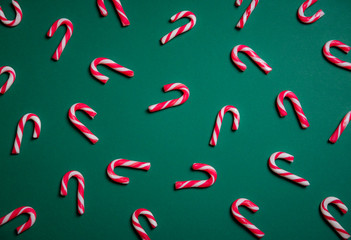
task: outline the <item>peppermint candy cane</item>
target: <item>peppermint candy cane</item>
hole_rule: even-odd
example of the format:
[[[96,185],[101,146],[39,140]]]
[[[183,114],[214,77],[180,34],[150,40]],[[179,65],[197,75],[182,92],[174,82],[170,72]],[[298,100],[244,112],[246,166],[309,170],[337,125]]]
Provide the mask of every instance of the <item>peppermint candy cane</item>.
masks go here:
[[[14,143],[12,150],[12,154],[19,154],[20,152],[21,142],[22,140],[24,127],[26,123],[28,120],[32,120],[34,123],[34,129],[32,137],[36,139],[39,138],[41,130],[41,122],[38,116],[32,113],[27,113],[29,114],[25,114],[20,120],[17,127],[17,131]]]
[[[168,108],[180,105],[186,102],[188,99],[190,95],[189,89],[184,84],[180,83],[172,83],[170,84],[164,85],[164,92],[166,92],[174,90],[178,90],[182,91],[183,95],[179,98],[167,101],[149,106],[148,109],[150,112],[154,112],[162,110]]]
[[[148,171],[150,168],[150,163],[148,162],[140,162],[123,159],[116,159],[109,164],[107,168],[107,173],[111,180],[112,180],[118,183],[125,184],[129,184],[129,178],[127,177],[120,176],[116,174],[115,174],[114,170],[117,166],[134,168],[136,169],[140,169]]]
[[[21,22],[23,14],[19,4],[17,1],[13,0],[12,0],[12,4],[15,10],[16,14],[16,16],[14,20],[8,20],[5,15],[1,7],[0,5],[0,21],[5,25],[9,27],[14,27],[18,25]]]
[[[87,127],[78,120],[75,113],[77,110],[81,110],[88,114],[91,118],[94,118],[95,117],[97,113],[91,108],[87,105],[82,103],[77,103],[73,105],[72,105],[68,113],[68,116],[73,125],[77,128],[94,144],[99,140]]]
[[[200,163],[195,163],[192,165],[192,169],[194,170],[198,170],[206,172],[210,175],[210,178],[206,180],[197,180],[183,181],[179,181],[175,183],[175,189],[195,188],[206,188],[212,186],[216,181],[217,177],[217,173],[215,169],[209,165]]]
[[[134,228],[142,240],[150,240],[149,236],[148,236],[143,228],[142,228],[138,219],[139,215],[143,215],[146,217],[150,224],[152,228],[156,228],[157,227],[157,223],[153,215],[149,210],[142,208],[138,209],[132,214],[132,224]]]
[[[259,1],[260,0],[252,0],[250,4],[240,19],[236,26],[237,28],[242,29],[244,26],[247,20],[257,5]],[[235,4],[238,8],[242,3],[242,0],[236,0]]]
[[[71,37],[73,33],[73,25],[71,21],[65,18],[60,18],[62,19],[58,19],[51,27],[47,33],[47,36],[51,38],[55,33],[58,28],[62,25],[66,25],[67,29],[67,30],[57,49],[56,48],[54,55],[51,57],[55,60],[58,61],[67,43]]]
[[[84,214],[85,210],[84,203],[84,193],[85,183],[84,178],[80,172],[76,171],[68,171],[63,177],[61,183],[61,188],[60,192],[61,196],[67,196],[67,186],[68,182],[71,177],[75,177],[78,181],[78,189],[77,193],[78,207],[77,205],[78,212],[80,215]]]
[[[323,216],[335,230],[343,239],[347,239],[351,236],[350,235],[335,219],[329,212],[327,208],[330,203],[331,203],[337,206],[342,213],[345,214],[348,210],[348,209],[343,202],[339,199],[335,197],[327,197],[321,202],[320,206],[320,210]]]
[[[90,71],[93,76],[98,80],[104,84],[109,80],[109,77],[106,76],[100,73],[97,69],[97,65],[105,65],[117,72],[118,72],[125,75],[129,77],[133,77],[134,76],[134,72],[131,70],[124,67],[109,59],[105,58],[97,58],[93,60],[90,66]]]
[[[278,167],[275,162],[276,159],[283,159],[288,161],[292,163],[294,160],[294,156],[284,152],[274,152],[270,157],[268,163],[269,168],[275,173],[280,176],[292,181],[303,186],[309,186],[310,184],[307,180],[300,177],[284,170]]]
[[[276,100],[278,111],[281,117],[283,117],[287,115],[287,113],[283,103],[284,98],[287,97],[290,99],[293,105],[294,109],[296,113],[302,128],[308,128],[309,126],[308,120],[307,119],[303,111],[300,103],[298,99],[294,93],[290,91],[285,90],[280,93],[279,94]]]
[[[315,14],[310,17],[306,17],[304,13],[308,7],[309,7],[318,1],[319,0],[306,0],[299,8],[297,14],[300,21],[304,23],[308,24],[312,23],[316,21],[322,17],[324,16],[324,12],[322,10],[318,10]]]
[[[5,224],[18,216],[22,214],[28,214],[29,216],[29,218],[27,222],[16,228],[17,234],[20,234],[28,229],[33,226],[36,221],[36,212],[33,208],[26,206],[22,207],[21,207],[14,210],[0,219],[0,226],[4,225]]]
[[[351,112],[350,110],[344,117],[337,128],[329,139],[330,142],[332,143],[336,143],[340,136],[347,126],[350,120]]]
[[[119,17],[122,24],[122,26],[126,26],[130,25],[130,23],[124,11],[120,1],[118,0],[112,0],[113,3],[115,7]],[[105,6],[104,1],[105,0],[97,0],[97,4],[100,11],[101,15],[105,17],[106,15],[107,17],[108,13]]]
[[[247,46],[243,45],[238,45],[234,47],[231,53],[231,58],[234,63],[241,71],[245,71],[247,67],[246,66],[238,57],[238,52],[243,52],[249,56],[267,75],[272,69],[269,65],[256,54],[252,49]]]
[[[163,37],[160,40],[162,44],[165,44],[171,40],[175,37],[183,33],[188,31],[195,26],[196,22],[196,18],[195,14],[189,11],[182,11],[176,14],[171,17],[171,21],[172,23],[178,20],[179,19],[186,17],[190,19],[190,22],[174,30],[167,34]]]
[[[0,94],[3,94],[11,87],[15,80],[16,76],[15,70],[12,68],[8,66],[2,66],[4,67],[0,67],[0,75],[7,72],[9,74],[9,78],[8,79],[0,89]]]
[[[351,47],[345,44],[340,41],[336,40],[330,40],[324,45],[323,49],[323,53],[326,58],[329,62],[333,63],[338,66],[342,68],[344,68],[348,70],[351,70],[351,63],[343,61],[337,58],[330,53],[330,47],[336,47],[345,52],[346,53],[348,53],[350,51]]]

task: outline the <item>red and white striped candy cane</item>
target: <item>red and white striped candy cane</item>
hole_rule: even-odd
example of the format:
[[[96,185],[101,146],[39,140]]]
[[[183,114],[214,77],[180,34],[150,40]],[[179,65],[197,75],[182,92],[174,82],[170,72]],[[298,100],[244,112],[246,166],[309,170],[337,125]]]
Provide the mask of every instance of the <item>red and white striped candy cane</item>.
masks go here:
[[[275,173],[280,176],[292,181],[303,186],[309,186],[310,184],[307,180],[300,177],[284,170],[278,167],[275,162],[276,159],[283,159],[288,161],[292,163],[294,160],[294,156],[284,152],[274,152],[270,157],[268,163],[269,168]]]
[[[118,72],[125,75],[129,77],[133,77],[134,76],[134,72],[131,70],[124,67],[109,59],[105,58],[97,58],[93,60],[90,66],[90,71],[93,76],[98,80],[104,84],[109,80],[109,77],[106,76],[100,73],[97,69],[97,65],[105,65],[117,72]]]
[[[170,83],[172,84],[168,84],[164,85],[164,92],[166,92],[174,90],[178,90],[182,91],[183,95],[179,98],[167,101],[149,106],[148,109],[150,112],[154,112],[162,110],[168,108],[180,105],[186,102],[188,99],[190,95],[190,93],[188,87],[181,83]]]
[[[192,169],[194,170],[198,170],[206,172],[210,175],[210,178],[206,180],[195,180],[183,181],[179,181],[175,183],[175,189],[195,188],[206,188],[212,186],[216,181],[217,177],[217,173],[215,169],[211,166],[206,164],[199,163],[195,163],[192,165]]]
[[[41,122],[38,116],[32,113],[27,113],[29,114],[25,114],[20,120],[17,127],[17,131],[14,143],[12,150],[12,154],[19,154],[20,152],[21,142],[22,140],[24,127],[26,123],[28,120],[32,120],[34,123],[34,129],[32,137],[36,139],[39,138],[41,130]]]
[[[259,1],[260,0],[252,0],[250,4],[240,19],[236,26],[237,28],[242,29],[244,26],[247,20],[257,5]],[[242,3],[242,0],[236,0],[235,4],[238,8]]]
[[[351,63],[343,61],[337,58],[330,53],[330,47],[336,47],[345,52],[346,53],[348,53],[351,49],[351,47],[345,44],[340,41],[336,40],[330,40],[324,45],[323,49],[323,53],[327,60],[342,68],[344,68],[350,70],[351,70]]]
[[[14,20],[8,20],[5,15],[1,7],[0,5],[0,21],[5,25],[9,27],[14,27],[18,25],[21,22],[23,14],[19,4],[17,1],[13,0],[12,0],[12,4],[15,10],[16,14],[16,16]]]
[[[116,159],[109,164],[107,168],[107,173],[111,180],[112,180],[118,183],[125,184],[129,184],[129,178],[127,177],[120,176],[116,174],[115,174],[114,170],[117,166],[134,168],[136,169],[140,169],[148,171],[150,168],[150,163],[148,162],[143,162],[133,161],[125,159]]]
[[[0,89],[0,94],[3,94],[11,87],[15,80],[16,76],[15,70],[11,67],[7,66],[2,66],[4,67],[0,67],[0,75],[7,72],[9,74],[9,78],[8,79]]]
[[[4,225],[5,224],[18,216],[22,214],[28,214],[29,216],[29,218],[27,222],[16,228],[17,234],[20,234],[28,229],[33,226],[36,221],[36,212],[33,208],[26,206],[22,207],[20,207],[14,210],[8,214],[0,218],[0,226]]]
[[[77,128],[94,144],[99,140],[87,127],[78,120],[75,113],[77,110],[81,110],[88,114],[91,118],[94,118],[95,117],[97,113],[91,108],[87,105],[83,103],[77,103],[73,105],[72,105],[68,113],[68,116],[73,125]]]
[[[130,23],[124,11],[120,1],[118,0],[112,0],[113,3],[115,7],[119,17],[122,24],[122,26],[126,26],[130,25]],[[97,4],[100,11],[101,15],[105,17],[106,15],[107,17],[108,13],[104,3],[104,0],[97,0]]]
[[[300,21],[304,23],[308,24],[312,23],[316,21],[322,17],[324,16],[324,12],[322,10],[318,10],[315,14],[310,17],[306,17],[304,13],[308,7],[309,7],[318,1],[319,0],[306,0],[299,8],[297,14]]]
[[[167,34],[163,37],[160,40],[162,44],[165,44],[171,40],[175,37],[183,33],[188,31],[195,26],[196,22],[196,18],[195,14],[189,11],[182,11],[176,14],[171,17],[171,22],[174,22],[178,20],[179,19],[186,17],[190,19],[190,22],[174,30]]]
[[[241,71],[245,71],[247,67],[246,66],[238,57],[238,52],[243,52],[249,56],[265,73],[266,74],[268,74],[271,70],[272,72],[272,68],[263,60],[249,47],[245,45],[238,45],[234,47],[231,53],[231,58],[234,63]]]
[[[71,37],[73,33],[73,26],[72,22],[68,19],[64,18],[60,18],[62,19],[58,19],[51,27],[47,33],[47,36],[51,38],[55,33],[58,28],[62,25],[66,25],[67,29],[67,30],[57,49],[56,48],[54,55],[51,57],[55,60],[58,61],[67,43]]]
[[[349,123],[350,121],[351,112],[350,110],[344,117],[337,128],[329,139],[330,142],[332,143],[336,143],[336,142]]]
[[[60,194],[63,196],[67,196],[67,186],[68,182],[71,177],[75,177],[78,181],[78,189],[77,193],[78,207],[77,205],[78,212],[80,215],[84,214],[85,210],[84,203],[84,193],[85,183],[83,175],[80,172],[76,171],[68,171],[63,177],[61,183],[61,187]]]
[[[281,117],[283,117],[287,115],[287,113],[283,103],[284,98],[287,97],[290,99],[293,105],[294,109],[296,113],[302,128],[308,128],[309,126],[308,120],[307,119],[303,111],[300,103],[298,99],[294,93],[290,91],[285,90],[280,93],[279,94],[276,100],[278,111]]]
[[[156,228],[157,227],[157,223],[153,215],[149,210],[142,208],[138,209],[132,214],[132,224],[134,228],[142,240],[150,240],[149,236],[148,236],[143,228],[142,228],[138,219],[139,215],[143,215],[146,217],[152,228]]]
[[[330,203],[331,203],[337,206],[342,213],[345,214],[348,210],[348,209],[343,202],[339,199],[335,197],[327,197],[321,202],[320,206],[320,210],[323,216],[335,230],[343,239],[347,239],[351,236],[350,235],[335,219],[329,212],[327,208]]]
[[[216,146],[222,123],[225,113],[229,111],[230,112],[233,114],[233,122],[232,129],[234,130],[238,130],[240,121],[240,116],[239,111],[235,107],[230,105],[226,105],[220,110],[217,116],[216,122],[213,131],[210,142],[210,145],[215,146]]]
[[[255,212],[259,210],[259,207],[255,204],[249,200],[244,198],[240,198],[236,200],[235,200],[232,205],[231,208],[232,215],[234,216],[236,220],[244,226],[250,231],[258,238],[262,238],[264,235],[265,234],[254,225],[239,213],[238,207],[242,205],[248,208],[253,212]]]

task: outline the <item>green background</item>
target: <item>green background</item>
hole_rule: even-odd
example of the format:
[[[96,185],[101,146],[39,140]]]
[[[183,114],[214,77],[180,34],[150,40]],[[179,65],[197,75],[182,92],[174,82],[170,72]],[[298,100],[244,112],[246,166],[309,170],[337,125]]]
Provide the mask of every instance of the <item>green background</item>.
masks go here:
[[[21,206],[32,206],[37,212],[37,221],[31,229],[16,237],[14,229],[27,220],[27,216],[21,216],[0,228],[0,239],[139,239],[129,222],[132,214],[137,208],[146,208],[153,213],[159,225],[152,231],[144,217],[139,220],[151,239],[256,239],[232,218],[230,211],[232,202],[241,197],[250,199],[261,208],[255,215],[243,207],[239,211],[265,233],[265,239],[338,239],[337,235],[319,214],[319,204],[327,196],[336,196],[351,208],[350,171],[351,129],[347,129],[335,145],[326,142],[345,114],[351,110],[351,73],[328,62],[322,56],[322,47],[327,41],[335,39],[351,45],[351,2],[347,0],[321,0],[305,12],[309,16],[321,8],[326,15],[313,24],[305,25],[297,21],[296,12],[303,1],[261,1],[241,31],[234,28],[250,1],[245,1],[241,7],[234,7],[234,1],[191,1],[187,0],[157,1],[126,0],[121,2],[132,25],[122,28],[111,1],[105,0],[109,16],[101,18],[95,1],[49,0],[32,1],[19,1],[23,11],[23,21],[13,29],[0,24],[0,66],[8,65],[15,69],[17,77],[10,90],[0,97],[0,173],[1,179],[0,216],[4,215]],[[277,165],[310,181],[311,186],[303,188],[273,174],[267,167],[268,156],[277,151],[283,151],[295,155],[295,163],[277,161]],[[284,101],[289,116],[279,118],[275,105],[276,96],[283,90],[291,90],[298,96],[311,126],[306,130],[301,129],[289,101]],[[89,75],[89,65],[96,57],[107,57],[136,72],[135,76],[129,79],[102,66],[98,70],[111,78],[105,86]],[[194,162],[207,163],[217,170],[218,180],[212,187],[205,189],[174,190],[175,181],[205,179],[207,174],[190,170]],[[115,169],[119,175],[130,177],[130,185],[124,186],[110,181],[106,174],[106,166],[117,157],[152,163],[148,172],[124,168]],[[77,117],[101,140],[93,146],[67,119],[68,108],[76,102],[86,103],[98,113],[92,121],[84,112],[77,112]],[[163,85],[175,82],[184,83],[190,90],[190,99],[181,106],[154,113],[147,113],[147,106],[181,96],[178,92],[162,93]],[[20,155],[10,155],[18,121],[25,113],[36,113],[42,121],[42,131],[39,140],[31,140],[33,124],[29,122],[25,128]],[[81,171],[85,179],[85,215],[77,216],[76,180],[69,181],[68,194],[64,199],[58,195],[62,175],[71,170]],[[238,44],[248,45],[272,67],[273,71],[266,76],[244,53],[239,57],[247,66],[246,72],[240,72],[230,60],[230,51]],[[240,129],[234,132],[230,130],[232,118],[229,113],[224,119],[217,147],[208,146],[217,113],[225,105],[234,105],[241,113]],[[54,63],[51,57],[66,30],[62,26],[50,40],[45,35],[53,22],[62,17],[70,19],[74,26],[73,35],[59,61]],[[197,15],[196,27],[161,46],[158,39],[177,27],[187,23],[187,19],[169,23],[170,16],[182,10],[190,10]],[[342,216],[336,208],[330,207],[330,211],[347,231],[351,231],[351,213]],[[14,12],[9,0],[1,0],[1,5],[8,18],[14,18]],[[351,57],[333,47],[332,54],[346,61],[351,61]],[[6,73],[0,76],[2,84],[8,78]]]

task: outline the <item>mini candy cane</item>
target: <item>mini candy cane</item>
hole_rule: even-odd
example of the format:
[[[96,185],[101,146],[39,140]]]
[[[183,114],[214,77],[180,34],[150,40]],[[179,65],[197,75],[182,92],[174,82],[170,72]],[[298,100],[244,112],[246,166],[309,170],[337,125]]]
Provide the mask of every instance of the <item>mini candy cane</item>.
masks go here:
[[[337,58],[330,53],[330,47],[336,47],[345,52],[346,53],[348,53],[350,51],[351,47],[345,44],[340,41],[336,40],[330,40],[324,45],[323,49],[323,53],[327,60],[342,68],[344,68],[350,70],[351,70],[351,63],[343,61]]]
[[[130,25],[130,23],[124,11],[120,1],[118,0],[112,0],[113,3],[115,7],[119,17],[122,24],[122,26],[126,26]],[[97,4],[100,11],[101,15],[105,17],[106,15],[107,17],[108,13],[105,6],[104,1],[105,0],[97,0]]]
[[[29,114],[25,114],[20,120],[17,127],[17,131],[13,147],[12,152],[12,154],[19,154],[20,152],[21,143],[23,135],[23,130],[25,125],[28,120],[32,120],[34,123],[34,129],[32,137],[36,139],[39,138],[41,129],[41,122],[38,116],[32,113],[27,113]]]
[[[238,52],[243,52],[249,56],[267,75],[272,69],[269,65],[256,54],[252,49],[247,46],[243,45],[238,45],[234,47],[231,53],[231,58],[234,63],[241,71],[245,71],[247,67],[246,66],[238,57]]]
[[[71,37],[73,33],[73,25],[71,21],[65,18],[60,18],[62,19],[58,19],[51,27],[47,33],[47,36],[51,38],[55,33],[58,28],[62,25],[66,25],[67,29],[67,30],[57,49],[56,48],[54,55],[51,57],[55,60],[58,61],[67,43]]]
[[[33,208],[26,206],[22,207],[21,207],[14,210],[0,219],[0,226],[4,225],[5,224],[18,216],[22,214],[28,214],[29,216],[29,218],[27,222],[16,228],[16,230],[18,235],[27,230],[34,225],[34,224],[36,220],[36,212]]]
[[[304,13],[306,9],[318,1],[319,0],[306,0],[299,8],[297,14],[300,21],[304,23],[308,24],[312,23],[316,21],[322,17],[324,16],[324,12],[322,10],[318,10],[315,14],[310,17],[306,17]]]
[[[12,4],[15,10],[16,14],[16,16],[14,20],[8,20],[5,15],[0,5],[0,21],[5,25],[9,27],[14,27],[18,25],[21,22],[23,14],[22,15],[22,11],[18,2],[14,0],[12,0]]]
[[[287,113],[283,104],[283,101],[285,97],[288,97],[291,101],[293,105],[295,111],[297,115],[300,122],[302,128],[306,128],[309,127],[309,124],[307,119],[303,111],[300,103],[298,99],[294,93],[290,91],[285,90],[280,93],[279,94],[276,100],[278,111],[281,117],[283,117],[287,115]]]
[[[76,128],[77,128],[94,144],[99,140],[87,127],[78,120],[75,114],[75,113],[77,110],[81,110],[85,112],[92,118],[94,118],[95,117],[97,113],[87,105],[82,103],[77,103],[73,105],[72,105],[68,113],[68,116],[70,120]]]
[[[164,86],[164,92],[166,92],[174,90],[178,90],[182,91],[183,95],[179,98],[167,101],[149,106],[148,110],[151,112],[154,112],[162,110],[168,108],[180,105],[187,101],[190,95],[189,89],[184,84],[180,83],[173,83],[165,85]]]
[[[292,181],[303,186],[309,186],[310,184],[307,180],[302,178],[298,176],[288,172],[278,167],[275,162],[276,159],[283,159],[288,161],[292,163],[294,160],[294,156],[284,152],[274,152],[270,157],[268,163],[269,168],[275,173],[280,176]]]
[[[157,227],[157,223],[153,215],[149,210],[142,208],[140,208],[135,211],[132,216],[132,224],[134,228],[142,240],[150,240],[149,236],[146,233],[143,228],[142,228],[138,219],[139,215],[143,215],[146,217],[150,224],[152,228],[156,228]]]
[[[231,208],[232,215],[234,216],[236,220],[244,226],[250,231],[258,238],[262,238],[264,235],[265,234],[254,225],[239,213],[238,207],[242,205],[247,207],[248,208],[253,212],[255,212],[259,210],[259,207],[255,204],[249,200],[244,198],[240,198],[236,200],[235,200],[232,205]]]
[[[0,75],[7,72],[9,74],[9,78],[8,79],[0,89],[0,94],[3,94],[11,87],[15,80],[16,76],[15,70],[12,68],[8,66],[2,66],[4,67],[0,67]]]
[[[150,168],[150,163],[148,162],[140,162],[123,159],[116,159],[109,164],[107,168],[107,173],[111,180],[112,180],[118,183],[125,184],[129,184],[129,178],[127,177],[120,176],[116,174],[115,175],[114,168],[118,166],[124,167],[128,167],[132,168],[146,170],[147,172]]]
[[[104,84],[109,80],[109,77],[106,76],[100,73],[97,69],[97,65],[105,65],[117,72],[119,72],[129,77],[133,77],[134,76],[134,72],[131,70],[124,67],[109,59],[105,58],[97,58],[93,60],[90,66],[90,71],[93,76]]]
[[[247,8],[242,16],[236,26],[237,28],[242,29],[244,26],[247,20],[257,5],[259,1],[260,0],[252,0],[248,8]],[[235,5],[238,7],[242,4],[242,0],[236,0]]]
[[[342,213],[345,214],[348,210],[348,209],[343,202],[339,199],[335,197],[327,197],[321,202],[320,206],[320,210],[323,216],[336,231],[343,239],[347,239],[351,236],[350,235],[335,219],[329,212],[327,208],[327,206],[331,203],[337,206]]]
[[[198,170],[207,172],[210,176],[210,178],[206,180],[197,180],[183,181],[179,181],[175,183],[175,189],[195,188],[206,188],[212,186],[216,181],[217,177],[217,173],[215,169],[209,165],[200,163],[195,163],[192,165],[192,169],[194,170]]]
[[[77,196],[78,204],[77,208],[80,215],[84,214],[85,210],[84,203],[84,193],[85,183],[84,178],[80,172],[76,171],[68,171],[63,177],[61,183],[61,188],[60,192],[61,196],[67,196],[67,186],[68,182],[71,177],[75,177],[78,181],[78,187]]]
[[[171,17],[171,22],[174,22],[181,18],[182,18],[186,17],[190,19],[190,22],[172,31],[163,37],[160,40],[162,44],[165,44],[171,40],[175,37],[187,31],[188,31],[195,26],[196,22],[196,18],[195,14],[189,11],[182,11],[176,14]]]
[[[347,126],[350,120],[351,112],[351,111],[346,114],[337,128],[329,139],[330,142],[332,143],[336,143],[340,136]]]

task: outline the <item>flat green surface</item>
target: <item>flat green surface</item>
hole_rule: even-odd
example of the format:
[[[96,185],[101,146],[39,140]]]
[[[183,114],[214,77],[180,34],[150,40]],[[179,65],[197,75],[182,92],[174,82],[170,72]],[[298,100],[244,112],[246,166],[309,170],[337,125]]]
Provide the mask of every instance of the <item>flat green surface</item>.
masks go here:
[[[0,173],[1,179],[0,216],[5,215],[17,207],[29,205],[37,211],[37,221],[33,227],[19,236],[15,235],[14,229],[27,220],[27,216],[21,216],[0,228],[0,239],[139,239],[130,223],[132,212],[139,208],[147,208],[153,213],[159,225],[152,231],[144,218],[139,219],[151,239],[256,239],[231,217],[230,208],[233,201],[241,197],[250,199],[261,208],[255,215],[243,207],[239,211],[266,234],[265,239],[339,239],[336,234],[319,214],[319,204],[325,197],[336,196],[351,208],[350,161],[351,128],[346,129],[335,145],[326,142],[345,114],[351,110],[351,73],[326,61],[322,54],[322,47],[327,41],[335,39],[351,45],[351,0],[321,0],[305,12],[309,16],[321,8],[326,15],[315,23],[306,26],[298,21],[295,13],[303,1],[260,1],[243,30],[233,28],[250,2],[245,0],[241,7],[234,7],[234,1],[191,1],[187,0],[157,1],[144,1],[130,0],[121,2],[132,25],[122,28],[111,1],[105,0],[109,15],[104,18],[100,16],[95,1],[45,0],[27,1],[20,0],[24,16],[19,26],[10,29],[0,24],[0,66],[9,65],[16,70],[17,78],[10,90],[0,98]],[[276,176],[267,167],[268,156],[277,151],[283,151],[295,155],[295,163],[277,161],[278,166],[309,180],[312,185],[304,188]],[[289,115],[280,119],[275,106],[275,98],[282,90],[292,90],[299,98],[311,126],[305,130],[301,129],[289,101],[284,101]],[[207,178],[206,174],[190,170],[194,162],[207,163],[218,171],[218,180],[211,188],[174,191],[175,181]],[[111,78],[105,86],[89,75],[89,65],[95,57],[107,57],[135,71],[135,77],[129,79],[104,67],[99,67],[100,71]],[[76,180],[69,181],[67,198],[59,197],[59,188],[62,175],[71,170],[81,171],[86,181],[85,201],[86,213],[79,217],[76,210]],[[130,177],[130,185],[123,186],[110,181],[105,173],[107,165],[117,157],[152,163],[150,171],[116,168],[118,175]],[[101,140],[93,146],[67,119],[68,108],[78,101],[87,104],[99,114],[92,120],[81,111],[76,116]],[[147,106],[181,96],[178,92],[162,93],[163,85],[179,81],[189,87],[191,94],[189,100],[181,106],[154,113],[147,113]],[[230,49],[239,44],[248,45],[272,67],[273,71],[266,76],[244,53],[239,57],[247,66],[246,72],[240,72],[230,61]],[[39,140],[31,140],[33,124],[29,123],[25,128],[20,155],[10,155],[18,121],[23,115],[30,112],[37,114],[42,122],[42,131]],[[230,128],[232,118],[229,113],[224,119],[217,147],[208,146],[217,113],[225,105],[235,105],[241,113],[240,129],[234,133]],[[62,17],[69,18],[74,23],[74,33],[59,61],[55,62],[50,58],[66,30],[62,26],[50,40],[45,34],[55,20]],[[172,15],[183,10],[190,10],[197,15],[197,26],[161,47],[159,40],[163,35],[189,21],[185,19],[171,24],[168,20]],[[347,231],[351,231],[351,214],[341,215],[336,208],[330,206],[330,211]],[[9,0],[1,0],[1,6],[9,18],[13,18],[14,13]],[[331,49],[333,55],[350,62],[351,57],[336,49]],[[8,78],[5,73],[0,78],[2,84]]]

